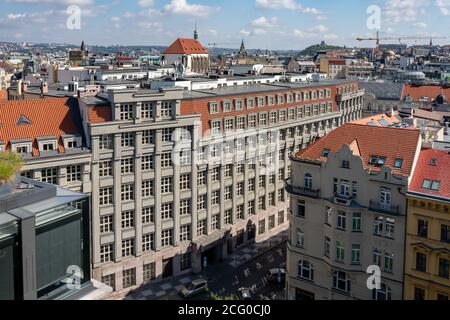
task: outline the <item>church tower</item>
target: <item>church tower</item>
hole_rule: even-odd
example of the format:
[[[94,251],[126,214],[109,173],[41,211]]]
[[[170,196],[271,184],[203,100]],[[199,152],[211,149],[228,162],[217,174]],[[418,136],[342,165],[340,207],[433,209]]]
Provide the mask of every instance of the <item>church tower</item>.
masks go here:
[[[198,41],[199,37],[198,31],[197,28],[197,24],[195,25],[194,34],[194,40]]]

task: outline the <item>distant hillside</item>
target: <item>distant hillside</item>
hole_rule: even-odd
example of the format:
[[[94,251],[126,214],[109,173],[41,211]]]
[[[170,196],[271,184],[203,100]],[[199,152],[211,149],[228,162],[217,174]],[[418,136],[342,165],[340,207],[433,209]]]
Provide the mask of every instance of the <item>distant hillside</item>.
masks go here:
[[[309,47],[300,52],[300,55],[306,56],[306,55],[310,56],[314,56],[316,55],[318,51],[325,51],[323,50],[329,51],[343,48],[338,46],[326,45],[317,44]]]

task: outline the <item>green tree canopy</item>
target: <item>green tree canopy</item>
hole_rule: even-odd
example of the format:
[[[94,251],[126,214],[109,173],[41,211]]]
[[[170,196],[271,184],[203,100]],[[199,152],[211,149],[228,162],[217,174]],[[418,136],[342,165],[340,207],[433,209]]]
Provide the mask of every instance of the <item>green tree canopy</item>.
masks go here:
[[[19,173],[22,166],[22,161],[21,157],[17,153],[5,152],[0,152],[0,183],[5,183],[13,179],[17,173]]]

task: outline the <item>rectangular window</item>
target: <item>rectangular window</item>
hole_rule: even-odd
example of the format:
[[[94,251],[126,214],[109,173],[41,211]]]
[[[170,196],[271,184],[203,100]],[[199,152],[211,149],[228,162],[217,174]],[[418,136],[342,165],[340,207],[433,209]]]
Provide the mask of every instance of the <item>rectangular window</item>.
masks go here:
[[[134,211],[123,211],[121,215],[121,225],[122,229],[134,228]]]
[[[342,211],[338,211],[337,220],[337,228],[342,230],[346,230],[346,213]]]
[[[297,217],[304,218],[305,218],[306,212],[306,204],[305,200],[298,200],[297,203]]]
[[[142,222],[143,224],[147,224],[154,223],[154,207],[144,207],[142,210]]]
[[[280,225],[284,224],[285,220],[285,213],[284,211],[280,211],[278,214],[278,225]]]
[[[336,260],[340,262],[344,262],[345,256],[345,249],[343,243],[339,242],[337,242],[336,247]]]
[[[122,201],[129,201],[134,200],[134,184],[123,184],[121,187],[121,197]]]
[[[220,203],[220,191],[213,191],[211,194],[211,205],[219,205]]]
[[[164,247],[172,246],[173,244],[173,230],[171,229],[165,229],[167,230],[162,230],[161,235],[161,246]]]
[[[265,219],[260,221],[259,220],[258,227],[258,234],[261,235],[265,233],[266,231],[266,221]]]
[[[111,135],[100,135],[99,138],[99,149],[102,150],[108,150],[113,148],[113,139]]]
[[[191,182],[190,184],[191,179],[190,178],[190,174],[183,174],[181,175],[180,176],[180,189],[181,191],[188,190],[191,188]]]
[[[207,235],[207,221],[206,219],[204,220],[198,221],[197,226],[197,236]]]
[[[161,219],[164,220],[172,219],[173,217],[173,204],[171,203],[165,203],[161,205]]]
[[[134,134],[130,132],[131,133],[122,133],[121,136],[121,146],[124,147],[133,147],[134,145]]]
[[[153,261],[153,263],[150,263],[143,265],[143,282],[146,283],[152,280],[156,279],[156,265]]]
[[[206,195],[200,195],[199,197],[198,195],[197,206],[197,210],[206,210],[207,204],[206,199]]]
[[[442,258],[439,258],[439,277],[446,278],[444,279],[449,279],[450,264],[450,260]]]
[[[190,241],[191,236],[191,225],[189,224],[181,226],[180,227],[180,242],[183,242]]]
[[[131,105],[121,105],[120,108],[120,120],[131,120],[133,117],[133,106]]]
[[[110,262],[114,260],[114,244],[107,244],[105,245],[101,245],[100,250],[100,261],[101,263],[105,263]]]
[[[145,145],[149,145],[154,143],[154,135],[152,130],[144,130],[142,133],[142,144]]]
[[[114,188],[110,187],[99,188],[99,202],[100,206],[110,205],[113,204],[113,189]]]
[[[352,231],[355,232],[361,232],[362,228],[362,217],[361,213],[353,213],[352,224]]]
[[[352,247],[352,264],[357,265],[359,265],[361,262],[360,258],[361,256],[361,248],[359,244],[353,244]]]
[[[134,171],[134,159],[132,158],[123,158],[125,159],[121,159],[121,172],[122,174],[126,174],[133,173]]]
[[[172,163],[172,155],[169,151],[169,153],[165,153],[161,154],[161,168],[166,168],[171,167]]]
[[[450,225],[441,224],[441,241],[444,242],[450,243]]]
[[[190,215],[191,213],[191,200],[189,199],[185,199],[187,200],[181,200],[180,203],[180,215]]]
[[[110,275],[102,276],[101,281],[104,285],[105,284],[110,287],[113,288],[113,292],[114,291],[116,290],[115,281],[115,274],[108,274]]]
[[[226,210],[224,216],[224,221],[225,225],[231,225],[232,223],[232,210],[230,209],[228,210]]]
[[[154,233],[150,233],[152,234],[146,234],[142,236],[142,250],[143,252],[147,252],[151,251],[155,249],[155,244]]]
[[[58,169],[56,168],[49,168],[47,169],[42,169],[41,172],[41,182],[43,182],[56,185],[58,181]]]
[[[329,258],[330,258],[331,254],[331,239],[329,237],[325,237],[324,244],[324,255]]]
[[[81,165],[76,165],[72,166],[68,166],[66,170],[67,170],[67,182],[80,182],[82,179]]]
[[[426,272],[427,270],[427,258],[426,254],[420,253],[416,253],[416,269],[417,271]]]
[[[384,258],[384,271],[388,272],[392,272],[393,270],[393,265],[394,255],[390,253],[386,252]]]
[[[144,119],[148,119],[153,118],[153,113],[154,107],[153,103],[143,103],[141,106],[141,118]]]
[[[146,181],[142,181],[142,197],[144,198],[148,198],[152,196],[154,196],[154,185],[153,180],[144,180]]]
[[[197,173],[197,182],[198,186],[202,186],[206,184],[206,173],[205,171],[201,171]]]
[[[167,101],[163,101],[161,104],[161,117],[172,117],[172,113],[173,107],[172,102]]]
[[[131,268],[123,271],[123,288],[128,288],[136,285],[136,270],[135,268]]]
[[[427,238],[428,236],[428,221],[427,221],[420,219],[418,221],[418,229],[417,234],[420,238],[421,237]]]
[[[122,257],[128,257],[134,255],[134,239],[124,239],[126,240],[122,240]]]
[[[113,232],[114,230],[114,226],[113,221],[114,223],[113,216],[114,215],[109,215],[105,216],[101,216],[100,219],[100,232],[101,234]]]
[[[112,162],[110,161],[104,161],[99,163],[99,176],[102,177],[111,177],[112,175]]]
[[[220,228],[220,215],[215,215],[211,217],[211,229],[212,231],[217,230],[221,229]]]
[[[154,169],[154,166],[153,155],[143,155],[141,161],[141,167],[142,171],[146,171]]]

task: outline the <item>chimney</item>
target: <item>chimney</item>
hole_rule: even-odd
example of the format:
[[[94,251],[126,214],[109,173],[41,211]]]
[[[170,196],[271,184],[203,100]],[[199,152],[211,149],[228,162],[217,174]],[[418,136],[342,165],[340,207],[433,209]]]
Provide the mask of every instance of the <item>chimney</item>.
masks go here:
[[[40,88],[41,92],[41,96],[42,95],[48,94],[48,86],[47,82],[41,82]]]

